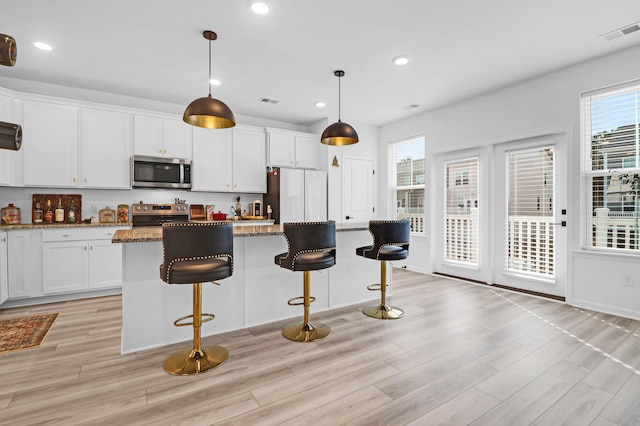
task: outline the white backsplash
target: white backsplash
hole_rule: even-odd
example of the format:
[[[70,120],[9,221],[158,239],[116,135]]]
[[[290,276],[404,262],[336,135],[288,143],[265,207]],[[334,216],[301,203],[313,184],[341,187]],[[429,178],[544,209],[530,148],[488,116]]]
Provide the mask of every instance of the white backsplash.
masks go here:
[[[119,204],[135,204],[140,202],[149,203],[174,203],[176,198],[183,200],[188,204],[215,205],[215,211],[229,214],[231,207],[235,205],[237,196],[241,197],[242,210],[247,210],[248,203],[258,200],[262,201],[263,194],[223,193],[194,192],[182,190],[148,189],[112,190],[70,188],[52,188],[30,187],[26,188],[0,187],[0,207],[6,207],[10,202],[21,209],[21,223],[31,223],[32,194],[77,194],[82,195],[82,220],[92,216],[95,223],[98,219],[98,211],[106,207],[116,210]]]

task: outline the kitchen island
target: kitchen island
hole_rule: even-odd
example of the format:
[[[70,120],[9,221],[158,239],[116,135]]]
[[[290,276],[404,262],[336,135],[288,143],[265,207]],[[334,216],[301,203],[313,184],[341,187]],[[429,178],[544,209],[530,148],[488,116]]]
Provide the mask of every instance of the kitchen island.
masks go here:
[[[303,317],[302,306],[288,306],[287,301],[291,298],[302,295],[302,273],[283,269],[274,264],[275,255],[288,251],[281,225],[258,225],[253,226],[234,226],[234,272],[232,276],[220,281],[220,286],[205,283],[203,287],[203,311],[215,314],[215,320],[202,324],[202,335],[207,336],[289,318]],[[124,250],[124,277],[122,291],[122,354],[192,339],[191,328],[173,326],[173,321],[192,312],[192,290],[190,285],[168,285],[159,278],[159,267],[163,259],[161,227],[143,227],[116,231],[112,243],[122,243]],[[328,269],[311,272],[311,292],[317,301],[311,305],[311,320],[314,313],[347,305],[379,300],[379,293],[367,291],[366,285],[379,282],[379,267],[376,262],[355,255],[355,248],[371,244],[372,239],[367,223],[351,224],[336,224],[336,265]],[[390,268],[386,282],[391,283]],[[331,320],[326,320],[327,325],[331,326]]]

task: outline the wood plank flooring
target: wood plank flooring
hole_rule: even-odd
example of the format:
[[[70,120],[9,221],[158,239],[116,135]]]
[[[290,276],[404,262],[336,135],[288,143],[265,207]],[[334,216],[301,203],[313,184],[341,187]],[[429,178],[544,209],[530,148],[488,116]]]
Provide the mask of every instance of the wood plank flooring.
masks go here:
[[[164,358],[181,344],[125,355],[120,355],[121,299],[115,296],[0,310],[0,319],[49,311],[62,313],[41,348],[0,355],[0,425],[330,425],[562,425],[640,425],[640,322],[579,309],[560,303],[445,278],[394,269],[394,292],[390,302],[406,311],[404,319],[383,321],[363,316],[358,305],[315,314],[312,307],[311,318],[329,324],[333,333],[323,341],[307,344],[291,342],[281,337],[281,322],[204,338],[204,344],[221,344],[229,350],[230,360],[215,370],[193,377],[173,377],[162,370]],[[191,331],[185,328],[185,339],[191,339]]]

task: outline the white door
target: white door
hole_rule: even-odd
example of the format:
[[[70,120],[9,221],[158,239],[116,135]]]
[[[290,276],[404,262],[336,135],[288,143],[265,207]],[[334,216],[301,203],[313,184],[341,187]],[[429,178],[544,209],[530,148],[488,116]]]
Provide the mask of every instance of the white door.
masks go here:
[[[496,147],[494,159],[494,178],[502,181],[503,185],[494,185],[495,190],[493,224],[494,230],[493,283],[525,290],[560,296],[566,296],[567,251],[566,247],[567,165],[563,137],[546,137],[524,142],[504,144]]]
[[[343,220],[353,222],[367,222],[375,217],[374,204],[374,160],[361,158],[349,157],[343,157],[343,209]]]

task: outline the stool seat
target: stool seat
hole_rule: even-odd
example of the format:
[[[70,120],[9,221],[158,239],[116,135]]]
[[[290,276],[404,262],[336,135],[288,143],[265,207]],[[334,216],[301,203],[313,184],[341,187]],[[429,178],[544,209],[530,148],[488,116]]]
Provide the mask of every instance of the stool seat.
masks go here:
[[[371,317],[382,319],[396,319],[400,318],[405,314],[402,309],[390,306],[386,303],[386,261],[401,260],[408,257],[410,234],[410,222],[407,220],[389,220],[385,221],[375,220],[369,221],[369,230],[373,237],[373,244],[369,246],[365,246],[356,248],[356,255],[380,261],[380,271],[381,279],[380,284],[373,284],[366,287],[370,290],[379,290],[381,293],[381,303],[376,306],[368,306],[362,309],[363,313]]]
[[[335,265],[335,221],[321,222],[283,223],[283,229],[288,246],[288,252],[275,256],[274,261],[277,266],[295,271],[303,271],[303,297],[289,299],[289,305],[304,305],[304,311],[303,323],[298,322],[286,325],[282,331],[283,336],[290,340],[301,342],[310,342],[323,339],[330,334],[330,328],[324,324],[311,322],[309,316],[310,303],[316,299],[310,295],[310,271],[329,268]],[[304,302],[293,302],[300,299]]]
[[[325,269],[335,265],[335,256],[327,252],[322,251],[320,252],[316,252],[302,253],[298,254],[294,261],[293,271],[307,271]],[[287,256],[287,252],[282,254],[275,256],[275,263],[283,267],[281,261]]]
[[[164,370],[173,375],[190,375],[202,373],[217,367],[228,359],[228,350],[221,346],[201,346],[201,324],[213,319],[215,315],[202,312],[202,282],[214,282],[229,277],[233,274],[233,232],[231,224],[216,222],[177,222],[163,224],[163,262],[160,266],[160,278],[168,284],[191,284],[193,296],[193,313],[176,320],[173,325],[180,326],[193,325],[193,347],[179,350],[171,354],[164,362]],[[192,317],[191,323],[184,321]]]
[[[200,259],[184,261],[178,261],[174,262],[170,270],[167,282],[174,284],[192,284],[196,282],[210,282],[226,278],[232,275],[232,268],[228,259],[218,258]]]
[[[400,260],[404,259],[408,257],[408,251],[402,247],[398,246],[391,246],[381,247],[377,253],[377,258],[375,253],[373,250],[373,246],[365,246],[356,248],[356,254],[360,256],[378,260]]]

